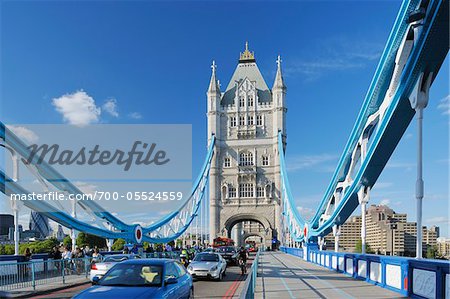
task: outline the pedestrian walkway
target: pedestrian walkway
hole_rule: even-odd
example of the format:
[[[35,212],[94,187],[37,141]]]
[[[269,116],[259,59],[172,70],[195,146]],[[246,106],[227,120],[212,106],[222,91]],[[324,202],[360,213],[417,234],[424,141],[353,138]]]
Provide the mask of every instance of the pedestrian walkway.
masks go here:
[[[406,298],[397,293],[385,289],[368,283],[364,281],[356,280],[343,274],[328,270],[303,260],[297,257],[280,252],[263,252],[260,257],[258,278],[256,285],[255,298],[312,298],[331,299],[374,298],[378,299],[387,298]]]
[[[26,287],[19,289],[10,291],[12,298],[29,298],[33,296],[66,288],[76,286],[83,284],[90,283],[89,279],[82,275],[80,276],[70,276],[66,277],[65,282],[66,283],[62,283],[62,280],[57,280],[40,285],[36,285],[36,288],[31,287]]]

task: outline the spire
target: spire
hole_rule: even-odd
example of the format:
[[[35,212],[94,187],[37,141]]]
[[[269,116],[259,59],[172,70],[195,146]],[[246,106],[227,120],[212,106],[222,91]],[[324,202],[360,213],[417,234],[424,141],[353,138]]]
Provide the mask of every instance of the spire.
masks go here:
[[[274,84],[272,89],[277,89],[275,88],[282,89],[286,89],[283,78],[281,68],[281,63],[282,61],[280,56],[279,54],[276,62],[277,64],[277,70],[275,79]]]
[[[251,62],[255,62],[256,61],[254,56],[254,52],[249,51],[248,46],[248,42],[247,40],[245,44],[245,48],[244,52],[240,53],[240,56],[239,63]]]
[[[217,79],[216,78],[216,72],[217,64],[216,66],[214,59],[211,66],[212,72],[212,73],[210,82],[208,90],[208,93],[220,93],[220,87]]]

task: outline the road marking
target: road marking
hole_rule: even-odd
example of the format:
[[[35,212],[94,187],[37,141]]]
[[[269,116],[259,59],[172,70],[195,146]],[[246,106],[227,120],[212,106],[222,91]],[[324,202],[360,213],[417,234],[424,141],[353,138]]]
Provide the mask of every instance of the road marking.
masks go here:
[[[228,289],[224,296],[223,295],[222,299],[228,299],[233,297],[236,290],[242,280],[243,276],[239,276]]]
[[[311,273],[305,269],[300,266],[302,265],[299,265],[298,269],[317,280],[321,283],[339,293],[349,299],[357,299],[344,291],[336,287],[327,281],[320,278]],[[293,271],[292,272],[295,274]]]
[[[279,277],[287,291],[288,291],[289,294],[292,299],[296,299],[295,298],[292,292],[285,281],[283,277],[279,276],[281,277]]]

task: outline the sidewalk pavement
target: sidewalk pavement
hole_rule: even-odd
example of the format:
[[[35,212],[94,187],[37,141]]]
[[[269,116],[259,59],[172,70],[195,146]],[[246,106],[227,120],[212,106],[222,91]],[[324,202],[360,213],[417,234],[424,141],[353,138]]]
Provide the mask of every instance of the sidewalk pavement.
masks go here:
[[[64,285],[60,276],[59,278],[44,284],[37,284],[34,291],[32,287],[27,287],[15,290],[9,291],[12,298],[28,298],[31,296],[36,296],[68,288],[90,283],[89,278],[87,278],[83,275],[79,276],[66,276]]]

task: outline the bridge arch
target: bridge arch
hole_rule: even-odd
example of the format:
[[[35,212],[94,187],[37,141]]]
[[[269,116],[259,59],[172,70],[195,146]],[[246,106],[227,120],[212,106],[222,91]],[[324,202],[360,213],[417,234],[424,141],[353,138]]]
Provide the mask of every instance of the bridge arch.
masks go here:
[[[225,221],[224,225],[224,229],[226,230],[228,238],[229,237],[231,237],[231,229],[237,224],[246,221],[252,221],[260,223],[266,231],[270,231],[273,229],[271,224],[270,222],[265,216],[247,213],[240,213],[242,214],[237,214],[230,217]]]

